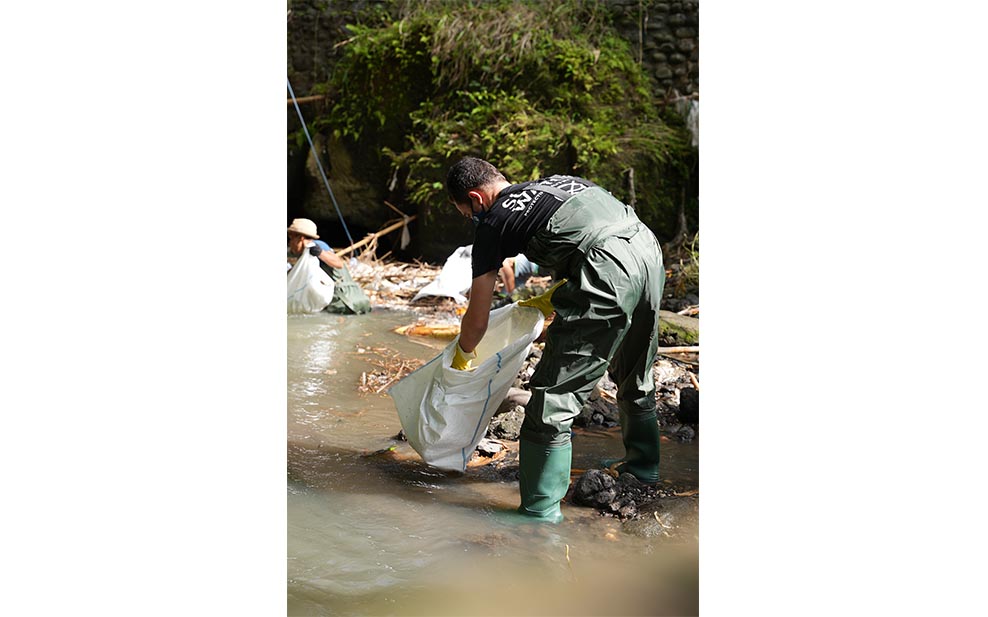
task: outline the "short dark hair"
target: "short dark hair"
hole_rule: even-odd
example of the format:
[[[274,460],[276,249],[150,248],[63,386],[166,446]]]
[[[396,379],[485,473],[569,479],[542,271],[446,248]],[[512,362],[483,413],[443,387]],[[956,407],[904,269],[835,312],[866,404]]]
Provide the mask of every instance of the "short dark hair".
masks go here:
[[[485,160],[473,157],[463,157],[448,170],[446,181],[446,186],[448,194],[455,203],[465,203],[469,201],[468,194],[469,190],[500,180],[506,180],[498,169]]]

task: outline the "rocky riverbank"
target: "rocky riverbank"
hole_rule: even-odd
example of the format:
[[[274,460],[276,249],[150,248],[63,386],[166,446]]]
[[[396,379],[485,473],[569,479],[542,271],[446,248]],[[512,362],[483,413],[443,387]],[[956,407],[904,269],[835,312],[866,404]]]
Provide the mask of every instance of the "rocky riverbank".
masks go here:
[[[612,469],[574,470],[570,490],[564,501],[572,505],[595,508],[603,515],[621,519],[627,532],[646,536],[659,535],[674,537],[680,528],[693,529],[698,512],[698,485],[660,481],[654,485],[644,485],[631,474],[619,474]],[[471,461],[474,472],[494,476],[504,481],[516,481],[518,471],[517,442],[524,415],[524,407],[531,395],[526,386],[542,353],[542,343],[536,343],[505,400],[501,403]],[[699,403],[698,377],[699,365],[697,358],[685,360],[660,355],[653,367],[661,441],[695,442],[698,438]],[[616,399],[616,385],[606,374],[574,421],[573,429],[576,439],[604,432],[620,432],[620,422]]]

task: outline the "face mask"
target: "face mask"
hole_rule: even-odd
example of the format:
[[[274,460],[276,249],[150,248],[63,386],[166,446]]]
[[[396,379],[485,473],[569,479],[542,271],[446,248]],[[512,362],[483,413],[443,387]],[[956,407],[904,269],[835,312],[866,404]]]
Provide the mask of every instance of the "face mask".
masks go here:
[[[481,211],[481,212],[473,214],[471,218],[475,226],[479,225],[486,217],[489,211]]]

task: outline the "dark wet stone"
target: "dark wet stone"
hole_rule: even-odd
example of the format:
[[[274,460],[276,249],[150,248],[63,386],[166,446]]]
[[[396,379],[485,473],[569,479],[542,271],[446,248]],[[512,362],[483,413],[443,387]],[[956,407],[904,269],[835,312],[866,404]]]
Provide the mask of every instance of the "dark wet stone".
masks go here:
[[[582,474],[575,483],[573,489],[573,498],[575,503],[593,507],[600,507],[614,502],[619,493],[617,481],[603,470],[591,469]]]
[[[619,418],[619,411],[616,404],[602,397],[591,402],[594,412],[601,414],[603,418],[602,423],[608,421],[617,421]]]
[[[619,485],[621,485],[623,489],[638,489],[643,487],[643,485],[637,477],[630,473],[621,473],[617,481]]]
[[[619,419],[619,412],[617,406],[612,402],[601,396],[591,397],[583,406],[579,415],[574,421],[574,425],[579,427],[598,426],[610,427],[618,425]]]
[[[509,440],[517,440],[525,417],[524,407],[515,405],[514,409],[508,412],[494,417],[491,422],[489,428],[489,434],[497,438]]]
[[[590,406],[585,404],[581,409],[580,414],[574,419],[573,424],[574,427],[579,427],[584,428],[590,426],[592,421],[591,419],[592,413]]]
[[[667,433],[674,434],[684,425],[679,423],[677,418],[668,422],[662,427]]]
[[[688,426],[683,426],[676,432],[675,436],[680,442],[685,443],[689,443],[694,439],[696,435],[696,431],[692,427]]]
[[[698,400],[699,391],[694,388],[683,388],[680,392],[680,403],[677,412],[677,416],[684,424],[698,424],[699,405]]]
[[[616,479],[602,469],[591,469],[584,473],[574,482],[569,501],[575,505],[589,506],[599,510],[603,516],[612,516],[626,521],[651,516],[654,520],[654,513],[663,500],[668,501],[677,493],[688,489],[688,487],[676,487],[662,483],[648,484],[643,483],[630,473],[623,473]],[[697,499],[691,499],[685,504],[695,512]],[[643,533],[661,533],[661,527]],[[663,523],[669,525],[664,519]]]

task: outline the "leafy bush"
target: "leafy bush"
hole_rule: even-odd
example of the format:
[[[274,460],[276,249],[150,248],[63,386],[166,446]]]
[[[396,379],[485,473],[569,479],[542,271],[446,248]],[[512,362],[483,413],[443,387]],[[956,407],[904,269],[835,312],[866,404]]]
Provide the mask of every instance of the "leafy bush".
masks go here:
[[[328,86],[334,102],[328,114],[316,122],[363,149],[372,148],[389,158],[394,177],[402,179],[406,198],[427,213],[431,204],[446,203],[443,182],[448,165],[463,155],[474,155],[491,161],[514,183],[553,173],[568,173],[589,178],[628,201],[627,169],[634,168],[636,207],[641,217],[661,236],[670,237],[675,230],[675,215],[688,168],[682,161],[690,154],[685,127],[665,122],[656,109],[650,87],[628,44],[610,28],[607,13],[594,1],[548,0],[541,2],[500,1],[472,3],[435,0],[403,4],[400,20],[349,25],[351,35]]]

